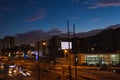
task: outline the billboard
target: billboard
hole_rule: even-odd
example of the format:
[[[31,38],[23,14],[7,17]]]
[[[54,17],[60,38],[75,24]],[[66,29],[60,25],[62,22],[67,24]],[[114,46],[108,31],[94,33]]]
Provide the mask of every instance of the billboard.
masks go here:
[[[61,49],[63,50],[68,49],[72,49],[72,42],[61,42]]]

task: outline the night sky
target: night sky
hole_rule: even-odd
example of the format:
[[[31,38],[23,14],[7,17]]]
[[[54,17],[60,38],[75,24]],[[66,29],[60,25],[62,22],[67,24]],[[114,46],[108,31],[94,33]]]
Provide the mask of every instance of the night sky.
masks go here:
[[[20,33],[25,33],[31,31],[38,30],[49,31],[54,28],[57,28],[62,31],[65,32],[67,31],[66,24],[67,26],[67,21],[69,21],[70,25],[71,28],[73,23],[74,24],[76,25],[76,32],[83,32],[95,29],[100,29],[105,28],[108,26],[118,24],[120,23],[120,0],[0,0],[0,38],[2,38],[7,35],[14,35]]]

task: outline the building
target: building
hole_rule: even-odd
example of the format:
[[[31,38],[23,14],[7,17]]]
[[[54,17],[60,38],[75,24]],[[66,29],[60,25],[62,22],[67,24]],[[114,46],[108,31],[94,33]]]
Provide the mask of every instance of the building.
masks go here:
[[[69,60],[70,57],[71,59],[70,58],[72,65],[74,65],[74,61],[76,60],[74,56],[76,53],[77,55],[77,60],[79,65],[80,65],[84,63],[88,64],[89,65],[93,64],[95,65],[100,64],[98,65],[107,64],[119,64],[120,62],[120,38],[119,36],[120,32],[120,28],[116,28],[118,29],[106,29],[95,35],[82,38],[70,38],[70,40],[69,41],[72,42],[72,49],[69,50],[69,52],[64,52],[64,50],[61,50],[60,45],[61,42],[63,41],[67,41],[69,40],[65,38],[56,37],[52,37],[51,39],[50,46],[51,51],[49,52],[55,53],[56,57],[57,57],[57,62],[62,64],[64,63],[66,64]],[[63,54],[62,59],[61,56],[57,56],[56,54]],[[66,54],[69,53],[68,57],[66,57]]]
[[[15,38],[11,36],[8,36],[4,37],[4,39],[0,39],[0,49],[1,53],[3,53],[9,51],[11,50],[9,49],[13,49],[15,46]]]
[[[3,40],[3,45],[4,49],[9,48],[14,48],[15,44],[15,38],[10,36],[6,36]]]
[[[4,40],[0,39],[0,52],[3,48],[3,41]]]

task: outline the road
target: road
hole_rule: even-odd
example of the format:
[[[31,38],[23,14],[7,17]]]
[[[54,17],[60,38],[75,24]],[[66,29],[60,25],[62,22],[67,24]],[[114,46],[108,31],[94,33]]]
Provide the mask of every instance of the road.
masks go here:
[[[61,66],[55,65],[41,63],[43,64],[43,66],[39,66],[40,68],[40,73],[38,76],[37,63],[36,61],[23,60],[19,61],[20,60],[15,60],[13,61],[12,62],[13,63],[14,63],[20,66],[26,67],[28,70],[32,71],[32,72],[31,76],[24,76],[19,74],[17,75],[12,76],[4,75],[4,79],[2,80],[39,80],[37,79],[39,75],[40,76],[40,80],[70,80],[69,77],[69,73],[68,66],[59,65]],[[120,74],[116,74],[111,72],[112,71],[99,71],[95,69],[93,68],[95,67],[83,67],[79,66],[77,69],[77,74],[78,80],[120,80]],[[75,80],[75,69],[73,65],[71,68],[72,75],[71,73],[72,76],[72,79]],[[11,62],[12,61],[10,61],[7,63]]]
[[[20,74],[15,75],[11,75],[11,76],[7,73],[3,73],[5,74],[1,73],[1,70],[0,71],[1,74],[0,75],[1,79],[0,77],[0,80],[2,79],[3,80],[38,80],[38,77],[39,76],[40,76],[40,80],[56,80],[59,75],[56,74],[51,72],[47,66],[46,65],[41,67],[42,66],[39,66],[40,70],[40,74],[38,75],[38,71],[37,68],[38,70],[38,66],[36,61],[24,60],[14,60],[6,62],[7,64],[10,63],[14,63],[19,66],[26,68],[28,68],[26,69],[32,72],[31,75],[32,76],[24,76]]]
[[[77,76],[78,80],[120,80],[120,74],[112,73],[113,72],[108,70],[104,71],[92,69],[88,67],[89,68],[82,69],[84,68],[78,68],[77,71]],[[64,80],[69,80],[69,72],[67,66],[65,69],[67,70],[64,70],[65,71],[63,75],[63,73],[63,69],[59,67],[59,69],[57,66],[57,70],[52,70],[53,72],[62,76]],[[76,78],[75,74],[75,70],[72,66],[72,70],[71,70],[72,72],[71,76],[72,74],[72,79],[75,80],[75,76]]]
[[[108,71],[104,71],[92,70],[80,70],[79,68],[78,73],[79,73],[78,75],[79,77],[83,76],[81,77],[86,77],[90,78],[94,80],[119,80],[120,79],[120,75],[118,74],[113,73]]]

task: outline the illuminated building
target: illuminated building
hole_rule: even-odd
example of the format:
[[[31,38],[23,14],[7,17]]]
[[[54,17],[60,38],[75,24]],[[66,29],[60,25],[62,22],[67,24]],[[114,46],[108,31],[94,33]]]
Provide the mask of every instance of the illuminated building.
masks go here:
[[[5,37],[3,38],[5,39],[0,39],[0,50],[2,54],[5,52],[6,52],[15,47],[15,38],[11,36],[7,36]]]
[[[15,38],[10,36],[6,36],[3,40],[3,43],[4,49],[9,48],[14,48],[15,44]]]
[[[116,28],[118,29],[106,29],[95,35],[83,37],[82,38],[76,37],[78,38],[70,38],[70,40],[72,43],[71,56],[72,54],[72,62],[73,64],[71,65],[74,65],[74,54],[78,54],[77,55],[78,64],[80,65],[84,63],[88,64],[89,65],[93,65],[91,64],[95,65],[110,64],[114,64],[112,65],[120,63],[120,38],[119,36],[120,32],[120,28]],[[51,43],[52,46],[50,47],[52,52],[59,54],[59,53],[66,54],[65,51],[61,50],[60,49],[60,45],[58,45],[62,42],[60,41],[67,41],[67,39],[58,37],[53,37],[55,38],[52,38],[50,43]],[[67,58],[66,60],[65,58],[66,62],[64,61],[65,64],[67,62]],[[63,55],[61,60],[63,60],[64,56],[63,58]],[[59,60],[61,59],[56,59]],[[55,51],[56,49],[56,53]],[[60,56],[59,58],[61,58]]]

